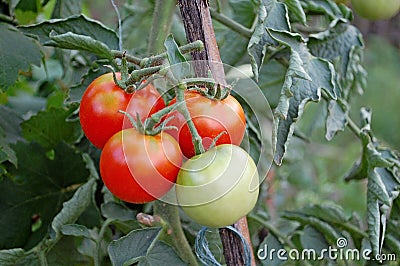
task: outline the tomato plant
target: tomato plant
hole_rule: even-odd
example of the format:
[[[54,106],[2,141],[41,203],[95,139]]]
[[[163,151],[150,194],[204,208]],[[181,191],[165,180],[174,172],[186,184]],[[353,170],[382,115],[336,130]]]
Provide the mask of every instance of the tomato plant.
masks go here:
[[[248,153],[238,146],[229,144],[223,144],[213,148],[202,154],[194,156],[183,164],[179,172],[177,180],[176,192],[178,202],[187,215],[200,224],[211,227],[223,227],[234,223],[253,209],[258,197],[258,186],[259,178],[256,166],[253,160]]]
[[[107,188],[117,197],[127,202],[134,203],[143,203],[155,200],[161,197],[170,190],[176,180],[179,169],[182,162],[182,155],[178,144],[175,139],[166,133],[153,136],[140,134],[135,128],[129,128],[121,131],[113,135],[106,143],[102,151],[100,159],[100,174],[103,181]]]
[[[251,264],[246,253],[258,255],[263,247],[319,251],[322,247],[337,246],[344,237],[348,249],[371,249],[369,254],[400,255],[400,180],[399,175],[400,155],[393,147],[399,147],[397,110],[399,61],[397,18],[365,25],[365,20],[354,20],[348,0],[223,0],[158,0],[112,1],[116,12],[110,8],[110,0],[86,1],[0,1],[0,210],[0,260],[2,265],[119,265],[134,264],[155,266],[172,265],[198,265],[204,256],[215,264],[234,265],[306,264],[299,261],[269,260],[260,255]],[[245,115],[237,104],[227,105],[232,99],[212,100],[186,88],[201,88],[212,84],[230,84],[237,90]],[[353,1],[354,10],[368,9],[370,17],[397,11],[394,0]],[[152,85],[132,94],[126,93],[144,78],[177,99],[179,113],[175,105],[165,106]],[[239,145],[244,146],[256,163],[260,181],[257,203],[253,206],[257,191],[249,190],[251,183],[246,178],[255,166]],[[363,39],[363,32],[380,35],[397,45],[375,45],[369,38]],[[99,77],[107,65],[125,74],[116,87],[110,74]],[[216,227],[227,225],[240,218],[232,227],[207,230],[179,215],[184,212],[201,224]],[[128,111],[135,120],[137,112],[143,121],[151,112],[153,116],[144,123],[130,123],[119,110]],[[210,246],[214,261],[209,252],[200,252],[205,243],[201,231],[214,236]],[[165,126],[176,126],[180,131],[169,130],[176,137],[159,132]],[[194,156],[192,136],[196,143],[196,153],[203,153],[198,141],[203,142],[208,152]],[[82,128],[92,142],[104,150],[94,149],[82,136]],[[324,257],[320,263],[311,260],[308,264],[332,264],[333,259]],[[179,145],[184,149],[189,161],[182,167],[183,157]],[[221,137],[215,148],[208,148],[217,135]],[[374,116],[369,108],[360,108],[365,104],[374,107]],[[247,140],[240,143],[245,127]],[[81,125],[76,116],[80,104]],[[356,99],[365,90],[367,98]],[[81,97],[85,90],[93,96]],[[183,185],[173,185],[176,177]],[[87,85],[98,77],[91,89]],[[363,259],[355,264],[371,263]],[[183,212],[175,200],[178,196]],[[107,187],[120,198],[113,197]]]
[[[399,12],[400,6],[400,0],[351,0],[352,6],[356,13],[362,17],[372,20],[377,20],[388,19],[392,17]]]
[[[97,147],[102,149],[108,139],[116,133],[124,128],[131,127],[131,124],[123,114],[119,113],[119,110],[126,111],[136,118],[136,114],[140,115],[142,121],[165,106],[164,102],[160,95],[154,86],[150,84],[144,88],[133,93],[127,93],[115,84],[113,78],[112,73],[107,73],[97,78],[89,85],[84,94],[81,101],[79,115],[82,128],[87,138]],[[117,73],[117,78],[120,78],[120,73]]]
[[[215,138],[224,131],[216,143],[217,145],[224,144],[231,144],[240,145],[245,133],[246,123],[244,112],[239,102],[234,97],[230,95],[226,98],[222,100],[211,99],[193,91],[188,91],[184,93],[185,103],[190,114],[193,122],[202,140],[205,149],[207,150]],[[172,112],[168,117],[172,117],[167,126],[174,126],[179,130],[167,130],[176,140],[177,139],[184,155],[189,158],[195,155],[194,146],[192,140],[192,135],[188,125],[183,115],[176,110]],[[170,104],[176,103],[176,99],[173,99]]]

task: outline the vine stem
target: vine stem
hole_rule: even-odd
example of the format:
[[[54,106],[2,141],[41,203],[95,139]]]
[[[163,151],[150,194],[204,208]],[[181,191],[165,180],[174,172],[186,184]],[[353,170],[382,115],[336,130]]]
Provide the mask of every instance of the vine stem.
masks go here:
[[[198,264],[196,257],[195,257],[183,231],[181,223],[180,218],[179,210],[177,206],[171,205],[160,201],[156,201],[153,206],[153,212],[162,218],[167,224],[168,230],[168,234],[170,235],[176,250],[182,259],[188,263],[192,266],[197,266]]]
[[[346,115],[347,125],[352,132],[359,138],[361,138],[360,133],[361,135],[361,130],[359,126],[356,123],[350,116],[348,112],[346,112]],[[329,103],[330,99],[331,100],[326,93],[323,93],[322,95],[325,100]],[[338,98],[337,101],[340,105],[345,106],[345,104],[342,99]]]
[[[106,220],[102,225],[97,238],[95,242],[96,242],[96,254],[94,254],[94,266],[100,266],[101,264],[101,242],[108,227],[113,221],[112,219],[106,219]]]
[[[162,51],[164,46],[164,41],[167,36],[172,24],[172,20],[176,6],[176,0],[155,0],[155,8],[153,13],[152,22],[148,43],[148,54],[154,53],[158,53]]]
[[[167,53],[165,52],[159,54],[154,56],[144,58],[140,58],[132,55],[130,55],[122,51],[116,50],[112,50],[111,52],[113,57],[116,58],[121,58],[125,55],[126,60],[131,63],[138,66],[143,67],[162,65],[164,59],[167,57]],[[186,54],[190,52],[199,51],[203,49],[204,47],[203,42],[199,41],[196,41],[189,43],[179,47],[179,51],[183,54]]]
[[[210,7],[210,11],[212,18],[229,28],[246,38],[250,39],[253,33],[252,30],[245,27],[239,23],[233,20],[222,13],[218,12],[218,11],[211,8]]]
[[[289,239],[284,235],[274,226],[266,221],[261,217],[257,215],[250,214],[249,217],[249,218],[254,220],[256,221],[266,228],[271,233],[277,237],[283,240],[284,244],[285,243],[291,248],[295,249],[296,247],[290,239]]]
[[[192,135],[192,139],[194,146],[196,155],[204,153],[205,151],[204,147],[202,143],[202,139],[197,130],[191,118],[191,116],[187,108],[186,103],[184,97],[184,92],[186,88],[183,84],[179,84],[175,91],[176,91],[176,99],[178,104],[179,110],[179,111],[184,117],[187,122],[190,132]]]
[[[351,131],[359,138],[361,138],[361,130],[360,128],[350,116],[348,112],[346,112],[346,116],[347,124]],[[338,101],[341,105],[344,105],[343,100],[339,98]]]

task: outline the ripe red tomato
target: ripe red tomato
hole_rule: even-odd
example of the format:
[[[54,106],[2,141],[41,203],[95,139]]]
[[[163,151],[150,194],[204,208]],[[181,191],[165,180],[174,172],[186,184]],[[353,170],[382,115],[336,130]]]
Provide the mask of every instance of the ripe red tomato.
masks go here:
[[[177,180],[176,190],[177,201],[187,215],[199,224],[210,227],[223,227],[232,224],[250,212],[256,204],[259,192],[258,188],[259,184],[259,177],[256,165],[247,152],[238,146],[228,144],[224,144],[213,148],[202,154],[194,156],[183,164],[179,172]]]
[[[207,150],[210,146],[214,138],[218,136],[222,132],[227,132],[218,139],[217,144],[231,144],[240,145],[245,133],[246,122],[243,109],[238,101],[234,97],[230,95],[223,100],[213,100],[192,91],[186,91],[184,96],[187,107],[190,114],[199,134],[202,138],[204,148]],[[194,146],[192,142],[192,136],[186,121],[181,113],[176,110],[170,113],[166,118],[173,116],[172,120],[167,123],[168,126],[175,126],[179,130],[167,130],[167,132],[177,139],[184,155],[188,158],[194,157],[195,153]],[[173,99],[170,104],[176,103],[176,99]]]
[[[84,94],[81,101],[79,115],[82,128],[87,138],[98,148],[102,149],[109,138],[124,128],[133,127],[124,114],[117,112],[120,110],[128,112],[135,118],[137,112],[143,120],[165,107],[164,101],[154,86],[150,84],[144,88],[131,94],[126,93],[114,83],[112,73],[107,73],[97,78],[89,85]],[[120,73],[117,73],[117,77],[120,78]]]
[[[140,134],[135,128],[129,128],[121,131],[112,136],[105,145],[102,151],[100,159],[100,171],[101,177],[106,187],[117,197],[124,201],[132,203],[144,203],[152,201],[161,197],[170,190],[176,180],[182,161],[182,155],[178,144],[174,138],[167,133],[163,133],[153,136]]]

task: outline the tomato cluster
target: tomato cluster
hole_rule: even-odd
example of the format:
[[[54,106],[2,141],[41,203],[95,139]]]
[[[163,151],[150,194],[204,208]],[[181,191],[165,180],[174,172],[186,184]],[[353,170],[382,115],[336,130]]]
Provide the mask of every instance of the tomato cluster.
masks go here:
[[[171,111],[165,114],[164,121],[161,125],[165,130],[153,132],[147,130],[145,120],[157,112],[165,111],[165,103],[155,87],[150,84],[133,93],[128,93],[115,84],[111,73],[98,77],[88,87],[82,98],[80,110],[80,121],[86,137],[97,147],[102,149],[100,161],[100,173],[105,186],[117,197],[124,201],[132,203],[145,203],[161,198],[174,187],[177,201],[187,215],[200,224],[213,227],[222,227],[233,223],[246,214],[254,207],[258,196],[258,173],[254,162],[245,150],[239,147],[245,135],[246,122],[244,112],[239,102],[231,95],[222,100],[213,99],[194,91],[184,91],[184,101],[174,104],[178,101],[174,98],[169,105]],[[188,111],[206,152],[196,156],[189,125],[182,113],[182,108]],[[141,120],[134,123],[124,120],[138,116]],[[119,112],[124,110],[129,116]]]

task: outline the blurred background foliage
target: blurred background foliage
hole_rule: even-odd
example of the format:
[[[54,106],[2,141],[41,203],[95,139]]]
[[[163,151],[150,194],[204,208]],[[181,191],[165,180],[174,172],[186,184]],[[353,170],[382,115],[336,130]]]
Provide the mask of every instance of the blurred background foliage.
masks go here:
[[[366,199],[364,190],[366,190],[366,180],[359,182],[345,182],[343,178],[360,155],[361,149],[359,141],[352,133],[347,130],[338,134],[332,141],[327,142],[324,136],[325,123],[322,114],[325,109],[322,105],[309,104],[298,124],[300,130],[307,139],[294,138],[289,145],[287,159],[283,165],[275,168],[274,173],[275,177],[270,179],[268,191],[270,195],[266,200],[271,215],[282,210],[295,210],[310,203],[320,204],[334,202],[342,206],[348,215],[355,212],[365,217],[366,213]],[[398,115],[400,95],[400,14],[387,21],[371,22],[356,16],[354,23],[363,33],[365,46],[364,61],[364,67],[368,73],[367,84],[362,95],[353,96],[352,117],[357,122],[360,118],[358,110],[362,107],[370,107],[373,113],[372,118],[372,127],[377,138],[383,141],[386,145],[398,150],[400,149],[400,116]]]
[[[321,104],[309,104],[306,111],[297,126],[304,138],[292,138],[285,161],[281,167],[274,167],[267,178],[265,185],[265,201],[268,207],[269,215],[277,217],[282,210],[295,210],[311,203],[320,204],[334,202],[342,206],[347,214],[355,212],[365,218],[366,212],[366,201],[365,192],[360,192],[366,189],[366,181],[346,183],[343,178],[360,155],[361,147],[359,141],[352,133],[347,130],[338,134],[332,141],[327,142],[324,136],[325,128],[323,113],[327,109]],[[368,82],[363,95],[353,97],[354,103],[351,113],[355,121],[359,121],[358,112],[359,108],[365,106],[371,107],[373,112],[372,127],[377,137],[395,149],[400,150],[400,118],[398,114],[400,95],[400,32],[398,28],[400,24],[400,14],[388,21],[370,23],[357,17],[354,22],[363,32],[365,39],[365,51],[364,66],[368,74]],[[47,72],[42,68],[34,67],[30,73],[26,73],[26,78],[22,78],[6,93],[0,94],[0,103],[6,103],[18,110],[25,116],[42,109],[45,105],[52,105],[57,106],[60,101],[64,101],[68,87],[64,82],[72,83],[77,77],[81,77],[78,64],[74,69],[75,73],[64,73],[60,62],[47,59]],[[83,6],[82,11],[90,17],[101,21],[114,30],[117,26],[117,19],[109,0],[96,1],[82,0]],[[148,36],[129,36],[126,40],[138,52],[143,52],[147,45],[142,40]],[[36,13],[22,12],[15,15],[21,23],[30,23],[41,18],[34,17]],[[139,21],[132,23],[141,28],[144,35],[149,31],[151,16],[150,12],[148,21]],[[45,18],[49,18],[53,9],[51,5],[54,1],[50,0],[41,14]],[[174,31],[176,40],[184,40],[184,33],[175,22]],[[149,8],[144,4],[141,9],[134,12],[148,12]],[[116,1],[117,5],[128,4],[135,1]],[[123,28],[124,34],[129,35],[129,28]],[[76,64],[85,58],[77,58]],[[150,8],[154,1],[148,1]],[[128,19],[136,20],[134,16]],[[132,25],[131,21],[125,25]]]
[[[366,199],[360,191],[365,189],[366,181],[345,183],[343,177],[349,170],[360,154],[360,147],[359,140],[349,131],[342,132],[331,141],[327,142],[324,136],[324,119],[322,115],[325,109],[322,104],[310,104],[298,125],[299,130],[309,141],[305,139],[295,138],[291,141],[286,161],[281,167],[276,167],[271,173],[272,177],[268,177],[266,199],[271,215],[282,210],[289,210],[299,208],[309,203],[318,203],[335,202],[344,207],[347,213],[357,212],[365,215],[366,207]],[[368,105],[373,111],[372,125],[376,135],[388,145],[396,149],[400,149],[400,117],[398,113],[400,94],[400,32],[398,28],[400,24],[400,14],[388,21],[372,22],[356,17],[354,23],[364,33],[365,49],[364,66],[368,73],[368,82],[363,95],[354,97],[355,103],[352,110],[353,120],[358,121],[358,108]],[[41,109],[47,102],[43,98],[35,96],[20,96],[38,94],[44,97],[51,96],[51,102],[63,101],[65,96],[63,92],[63,80],[66,76],[58,62],[50,59],[46,63],[48,69],[34,67],[32,73],[27,73],[28,77],[19,81],[13,88],[0,95],[0,103],[6,103],[11,106],[18,106],[17,110],[28,110],[33,111]],[[110,28],[117,28],[117,17],[109,0],[96,1],[82,0],[82,12],[93,18],[101,21]],[[143,36],[129,36],[129,28],[123,28],[125,41],[138,52],[143,52],[147,45],[143,40]],[[16,15],[20,23],[27,24],[42,19],[34,16],[39,13],[19,11]],[[149,21],[140,21],[132,23],[140,27],[144,35],[149,32],[151,13],[149,13]],[[40,14],[45,19],[50,17],[55,1],[50,0]],[[184,32],[174,23],[174,33],[177,40],[184,40]],[[143,5],[141,10],[133,10],[137,12],[150,12],[154,1],[149,0],[147,5]],[[118,5],[130,5],[136,1],[114,1]],[[216,31],[220,30],[217,22]],[[128,7],[124,12],[130,12]],[[129,19],[136,19],[133,15]],[[125,25],[132,25],[131,21]]]

